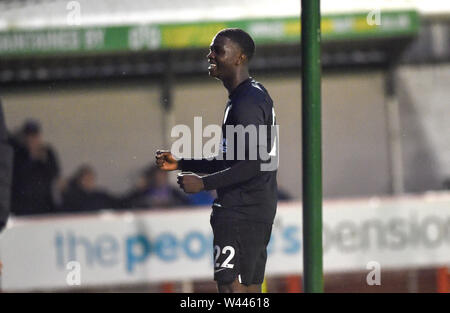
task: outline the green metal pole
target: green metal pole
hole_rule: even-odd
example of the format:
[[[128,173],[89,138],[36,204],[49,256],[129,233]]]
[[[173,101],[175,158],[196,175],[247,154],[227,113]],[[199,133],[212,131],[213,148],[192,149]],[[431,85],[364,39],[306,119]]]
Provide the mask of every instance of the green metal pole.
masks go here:
[[[323,292],[322,230],[322,164],[321,141],[321,75],[320,52],[320,0],[301,0],[302,11],[301,16],[302,85],[302,135],[303,177],[303,275],[303,283],[304,291],[308,293],[318,293]]]

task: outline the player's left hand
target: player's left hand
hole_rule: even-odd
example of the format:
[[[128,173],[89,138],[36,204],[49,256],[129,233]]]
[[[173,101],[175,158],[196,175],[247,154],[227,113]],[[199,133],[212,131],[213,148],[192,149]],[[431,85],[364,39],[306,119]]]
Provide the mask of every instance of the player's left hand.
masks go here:
[[[180,187],[181,188],[187,193],[196,193],[201,191],[204,190],[204,185],[201,177],[193,173],[187,174],[180,173],[177,178],[177,181]]]

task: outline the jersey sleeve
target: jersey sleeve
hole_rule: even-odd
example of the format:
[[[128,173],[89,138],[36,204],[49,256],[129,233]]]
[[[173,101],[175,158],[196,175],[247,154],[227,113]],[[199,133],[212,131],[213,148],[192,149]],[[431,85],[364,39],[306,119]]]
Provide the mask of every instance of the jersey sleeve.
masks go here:
[[[212,158],[211,160],[207,159],[196,160],[194,159],[182,159],[178,161],[181,171],[188,171],[196,173],[203,173],[208,174],[220,171],[225,169],[225,165],[223,161],[216,158]]]

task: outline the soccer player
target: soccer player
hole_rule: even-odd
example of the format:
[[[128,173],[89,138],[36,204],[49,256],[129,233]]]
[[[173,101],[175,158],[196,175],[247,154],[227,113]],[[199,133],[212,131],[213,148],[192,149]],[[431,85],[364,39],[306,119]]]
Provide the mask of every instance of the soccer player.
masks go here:
[[[270,165],[276,152],[275,114],[272,100],[264,87],[249,75],[248,64],[255,51],[254,42],[248,33],[240,29],[232,29],[220,30],[213,39],[207,56],[209,63],[208,71],[210,76],[221,80],[229,95],[229,100],[226,105],[222,130],[222,148],[217,157],[198,160],[186,159],[177,160],[171,152],[159,150],[156,153],[156,164],[163,170],[179,170],[193,172],[188,174],[181,173],[178,177],[178,184],[186,193],[195,193],[204,190],[217,190],[218,197],[214,201],[210,220],[214,237],[214,276],[219,292],[261,292],[267,256],[266,248],[270,238],[277,205],[277,194],[276,167]]]

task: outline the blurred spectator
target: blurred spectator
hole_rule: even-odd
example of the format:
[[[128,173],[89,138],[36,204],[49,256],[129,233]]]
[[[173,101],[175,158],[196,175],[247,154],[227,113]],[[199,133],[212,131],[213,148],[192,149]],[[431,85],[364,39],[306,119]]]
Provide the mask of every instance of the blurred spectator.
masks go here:
[[[282,188],[278,187],[278,200],[283,201],[291,200],[293,199],[291,195],[286,191]]]
[[[103,209],[113,209],[118,207],[119,203],[118,199],[97,187],[96,174],[93,168],[88,165],[82,165],[77,170],[64,189],[62,195],[62,212],[69,212],[92,211]]]
[[[10,141],[14,149],[14,159],[12,189],[12,213],[16,215],[38,214],[55,212],[55,206],[52,194],[52,188],[59,176],[59,164],[56,155],[51,146],[43,142],[40,123],[34,120],[27,120],[17,135],[10,138]]]
[[[145,170],[134,190],[124,197],[122,206],[126,208],[167,208],[185,205],[189,205],[189,201],[182,191],[177,188],[170,185],[167,172],[159,170],[156,166],[152,166],[146,170]]]
[[[443,189],[446,190],[450,190],[450,178],[448,178],[444,180],[443,185]]]
[[[7,136],[6,127],[3,114],[3,110],[1,100],[0,101],[0,233],[6,224],[9,215],[10,207],[10,198],[11,188],[12,170],[13,152],[7,141]],[[0,274],[1,272],[1,261],[0,263]]]
[[[187,194],[187,197],[190,205],[195,205],[199,206],[206,205],[212,205],[213,202],[216,196],[210,191],[205,190],[194,194]]]

